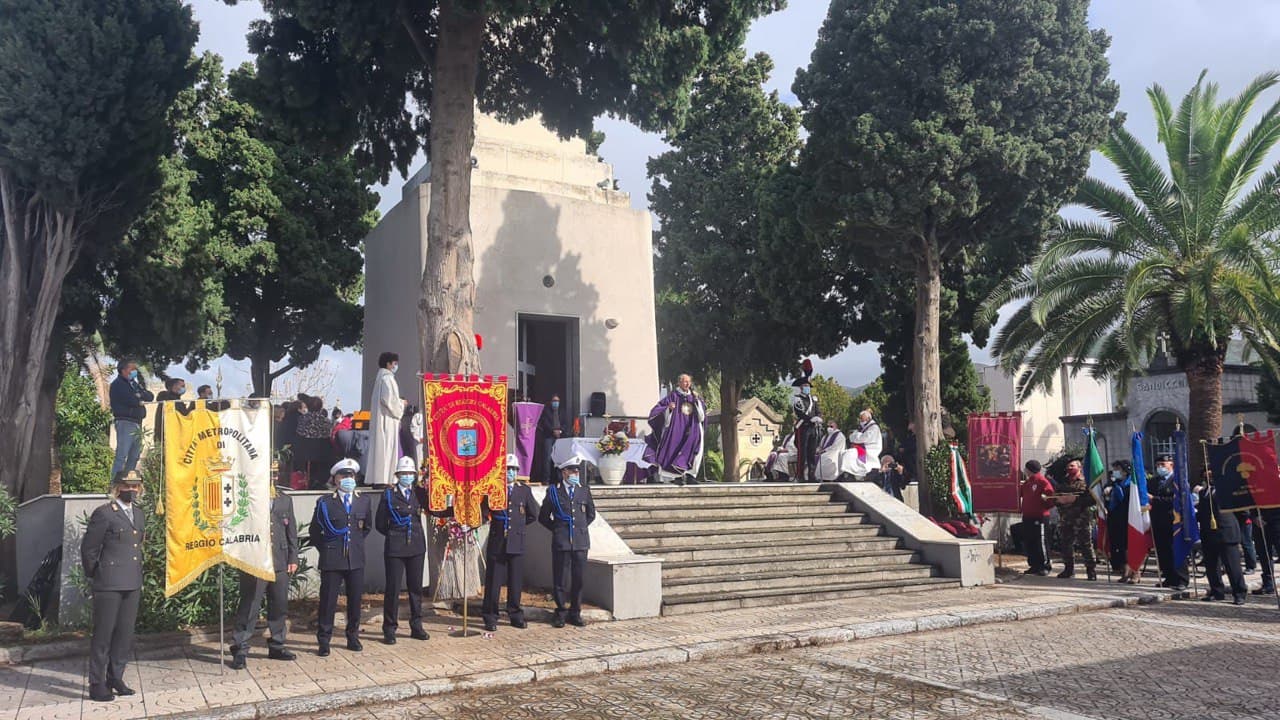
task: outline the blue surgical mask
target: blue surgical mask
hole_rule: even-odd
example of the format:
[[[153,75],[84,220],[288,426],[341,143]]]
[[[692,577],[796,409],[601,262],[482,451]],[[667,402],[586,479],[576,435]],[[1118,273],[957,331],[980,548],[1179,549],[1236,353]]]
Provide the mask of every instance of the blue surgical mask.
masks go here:
[[[339,487],[343,492],[348,493],[353,492],[356,487],[356,479],[353,477],[344,477],[339,480]]]
[[[506,478],[508,483],[513,483],[516,478],[518,473],[516,468],[507,468]]]
[[[560,406],[560,402],[558,401],[553,401],[550,406],[554,409],[558,409]]]
[[[810,394],[811,390],[809,387],[802,387],[801,390],[802,395],[806,396]]]
[[[580,484],[580,478],[579,474],[575,472],[570,474],[567,479],[567,482],[571,485],[576,486]]]
[[[135,369],[130,372],[129,376],[131,380],[137,380],[139,376],[139,372]]]
[[[408,488],[413,484],[415,477],[411,474],[403,474],[396,477],[401,488]]]
[[[1162,466],[1156,467],[1156,473],[1159,477],[1164,478],[1168,478],[1172,476],[1172,469]]]
[[[1115,481],[1120,481],[1125,479],[1126,475],[1122,472],[1118,470],[1113,470],[1110,474],[1112,479]]]

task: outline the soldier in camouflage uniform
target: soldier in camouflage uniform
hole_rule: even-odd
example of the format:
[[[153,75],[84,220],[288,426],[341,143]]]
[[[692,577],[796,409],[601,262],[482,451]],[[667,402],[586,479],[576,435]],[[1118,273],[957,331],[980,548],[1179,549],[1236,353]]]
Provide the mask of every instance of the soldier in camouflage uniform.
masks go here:
[[[1088,483],[1083,474],[1081,460],[1073,459],[1067,466],[1065,479],[1061,484],[1055,483],[1058,490],[1057,501],[1059,505],[1060,527],[1059,533],[1064,569],[1057,577],[1064,579],[1074,577],[1074,549],[1077,545],[1083,554],[1088,580],[1097,580],[1096,567],[1097,560],[1093,540],[1096,501],[1088,489]]]

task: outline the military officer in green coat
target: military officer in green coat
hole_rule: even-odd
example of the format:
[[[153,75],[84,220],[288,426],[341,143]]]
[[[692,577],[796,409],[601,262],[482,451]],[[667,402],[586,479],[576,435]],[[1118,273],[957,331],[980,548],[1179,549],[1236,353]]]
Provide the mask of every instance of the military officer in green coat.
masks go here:
[[[142,550],[146,518],[137,503],[144,489],[137,472],[118,473],[113,479],[109,502],[97,507],[90,517],[81,547],[82,567],[92,586],[93,623],[88,674],[90,698],[95,701],[112,701],[115,695],[126,696],[136,693],[124,683],[125,666],[132,652],[143,577]]]

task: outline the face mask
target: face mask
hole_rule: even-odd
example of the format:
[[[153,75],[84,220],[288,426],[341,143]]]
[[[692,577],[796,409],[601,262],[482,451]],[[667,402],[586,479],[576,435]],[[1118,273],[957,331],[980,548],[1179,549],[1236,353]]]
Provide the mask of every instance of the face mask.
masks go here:
[[[139,375],[139,373],[136,369],[132,371],[131,371],[129,375],[130,379],[136,381]]]
[[[402,488],[408,488],[413,484],[414,480],[414,476],[410,474],[405,474],[397,477],[397,481]]]
[[[802,387],[801,390],[801,394],[807,396],[810,394],[810,388],[808,387]]]
[[[828,426],[828,431],[830,432],[834,432],[837,430],[836,426]]]
[[[1127,476],[1119,470],[1114,470],[1110,473],[1112,479],[1116,481],[1121,481]]]
[[[310,411],[307,407],[303,406],[298,409],[298,413],[301,414],[306,414]]]
[[[554,402],[551,402],[551,407],[554,409],[558,409],[560,406],[560,402],[556,401],[552,401]]]
[[[1159,477],[1164,478],[1169,478],[1172,474],[1172,470],[1168,468],[1162,466],[1156,468],[1156,473]]]
[[[506,476],[507,478],[507,482],[510,483],[514,482],[517,476],[517,469],[513,468],[508,468]]]
[[[390,369],[393,374],[398,372],[398,363],[393,363],[390,368]]]
[[[185,387],[177,387],[174,392],[177,396],[181,396],[185,394]]]
[[[353,492],[356,486],[356,481],[354,477],[347,477],[339,479],[339,486],[342,491],[348,493]]]
[[[578,473],[573,473],[568,476],[567,481],[570,484],[576,486],[580,484],[580,477]]]
[[[132,504],[136,497],[137,491],[133,490],[122,490],[117,493],[117,499],[124,504]]]

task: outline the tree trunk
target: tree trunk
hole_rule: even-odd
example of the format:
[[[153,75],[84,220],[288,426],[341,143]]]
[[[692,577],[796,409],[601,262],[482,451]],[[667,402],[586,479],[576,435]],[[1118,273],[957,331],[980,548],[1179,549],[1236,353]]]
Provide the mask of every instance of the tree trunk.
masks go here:
[[[0,168],[0,219],[4,223],[0,236],[0,409],[0,466],[5,468],[4,486],[21,502],[48,491],[48,457],[34,463],[36,452],[48,450],[48,442],[37,442],[35,436],[41,421],[40,410],[47,374],[51,371],[47,358],[59,311],[64,280],[75,259],[79,230],[74,214],[52,208],[43,198],[17,186],[15,179],[5,170]],[[43,467],[44,475],[39,475],[37,467]]]
[[[439,37],[433,75],[429,147],[430,175],[430,204],[427,221],[428,241],[419,302],[419,325],[423,372],[478,373],[480,368],[473,321],[475,297],[473,241],[469,215],[471,200],[471,153],[473,146],[477,70],[486,17],[459,8],[460,0],[442,0],[438,11]]]
[[[913,345],[911,395],[914,401],[911,410],[917,437],[916,462],[920,477],[919,490],[920,513],[930,515],[933,511],[926,458],[929,452],[942,439],[939,328],[941,293],[941,261],[937,240],[931,233],[917,239],[918,245],[914,254],[915,264],[915,324]]]
[[[270,369],[270,358],[266,356],[255,356],[250,356],[250,371],[253,390],[254,394],[260,397],[270,397],[271,387],[273,378]]]
[[[720,428],[721,442],[724,465],[724,477],[726,481],[735,481],[739,480],[737,468],[739,452],[737,426],[737,411],[743,383],[740,379],[726,374],[722,369],[720,387]]]
[[[1222,434],[1222,378],[1224,361],[1215,351],[1209,351],[1184,366],[1189,392],[1188,439],[1188,450],[1193,460],[1201,456],[1200,441],[1215,442]],[[1192,462],[1192,467],[1198,467],[1197,463]]]

